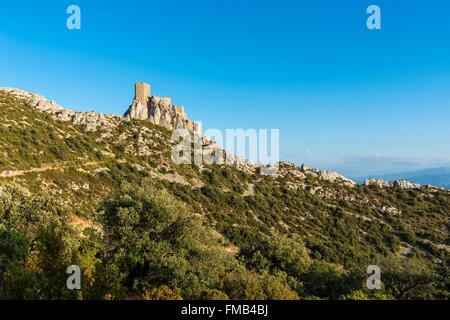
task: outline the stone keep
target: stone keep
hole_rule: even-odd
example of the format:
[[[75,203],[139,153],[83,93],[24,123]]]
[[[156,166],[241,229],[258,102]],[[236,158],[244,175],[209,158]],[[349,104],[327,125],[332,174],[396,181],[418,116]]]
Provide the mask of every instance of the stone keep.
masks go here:
[[[150,85],[146,83],[140,82],[139,82],[135,84],[135,98],[136,100],[142,102],[140,103],[146,104],[151,95],[150,89]]]

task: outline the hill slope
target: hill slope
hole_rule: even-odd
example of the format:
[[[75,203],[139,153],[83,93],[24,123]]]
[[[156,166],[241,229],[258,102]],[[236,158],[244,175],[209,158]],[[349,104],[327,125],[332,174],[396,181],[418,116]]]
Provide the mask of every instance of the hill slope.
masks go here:
[[[46,251],[42,249],[42,234],[73,243],[70,256],[86,266],[84,276],[91,280],[89,292],[83,291],[83,298],[160,298],[164,297],[205,298],[294,299],[300,297],[338,298],[379,297],[365,287],[365,269],[372,264],[381,264],[386,280],[382,293],[384,298],[440,298],[448,296],[448,280],[450,191],[429,187],[413,189],[355,185],[336,175],[298,167],[289,163],[280,163],[279,172],[273,177],[260,175],[258,166],[238,161],[232,165],[175,165],[171,160],[173,142],[169,130],[149,122],[91,113],[82,113],[66,110],[42,97],[17,90],[1,89],[0,95],[0,235],[16,243],[17,233],[25,233],[30,246],[27,254],[16,261],[27,274],[35,274],[38,283],[40,275],[52,271],[45,264],[32,267]],[[45,292],[37,290],[31,298],[59,297],[75,298],[61,289]],[[116,287],[104,287],[105,269],[115,275]],[[4,289],[3,295],[22,299],[26,290],[15,292]],[[412,286],[405,289],[397,280],[401,274]],[[0,257],[0,274],[10,259]],[[31,211],[31,219],[24,232],[24,217]],[[48,205],[56,201],[64,214]],[[54,224],[64,227],[59,234],[51,228]],[[8,283],[10,274],[3,274],[3,283]],[[47,217],[44,223],[39,222],[41,216]]]

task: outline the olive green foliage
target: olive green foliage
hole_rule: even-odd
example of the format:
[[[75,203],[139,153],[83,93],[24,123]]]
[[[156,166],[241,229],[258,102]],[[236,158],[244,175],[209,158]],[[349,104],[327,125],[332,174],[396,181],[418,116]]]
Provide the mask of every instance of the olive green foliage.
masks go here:
[[[13,299],[383,299],[449,299],[450,195],[448,191],[433,189],[408,190],[362,186],[348,187],[309,176],[300,181],[290,174],[271,177],[242,171],[233,166],[207,165],[174,165],[171,159],[170,131],[143,121],[121,121],[107,132],[102,128],[96,132],[87,132],[84,127],[57,120],[12,96],[0,91],[0,236],[0,298]],[[66,288],[66,267],[73,264],[80,266],[82,273],[82,291],[71,291]],[[381,267],[382,290],[367,290],[367,267],[374,264]]]
[[[206,220],[197,214],[189,212],[185,204],[178,200],[165,190],[158,190],[148,181],[144,181],[141,187],[136,188],[125,184],[117,196],[104,202],[101,218],[104,222],[106,242],[110,244],[108,251],[112,253],[112,259],[126,275],[125,283],[136,292],[141,292],[148,288],[159,288],[165,285],[174,290],[180,289],[181,297],[190,299],[213,298],[250,299],[283,298],[283,294],[294,295],[284,282],[274,283],[267,283],[265,278],[249,271],[226,250],[226,240],[207,224]]]
[[[0,192],[0,263],[0,299],[87,299],[104,298],[120,292],[121,288],[114,288],[114,267],[110,267],[97,257],[93,259],[92,254],[94,249],[94,256],[98,252],[89,237],[78,237],[66,222],[67,212],[63,204],[48,196],[36,196],[28,194],[23,188],[15,185],[5,185]],[[82,292],[68,291],[66,285],[66,268],[73,264],[79,265],[83,270],[83,284],[85,288]],[[103,272],[106,268],[109,272],[92,280],[91,275]]]
[[[448,285],[449,281],[448,274],[448,270],[443,274],[444,268],[439,268],[436,273],[432,271],[433,269],[422,260],[416,258],[408,259],[404,259],[396,257],[385,258],[380,261],[380,267],[383,271],[382,276],[382,280],[386,292],[400,299],[411,299],[418,300],[438,298],[439,299],[449,299]]]

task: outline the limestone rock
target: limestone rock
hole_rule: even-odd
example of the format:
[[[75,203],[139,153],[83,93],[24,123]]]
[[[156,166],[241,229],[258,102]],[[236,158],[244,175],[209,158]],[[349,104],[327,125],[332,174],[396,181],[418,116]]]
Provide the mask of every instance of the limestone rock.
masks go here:
[[[397,180],[392,182],[393,187],[395,187],[401,189],[420,189],[422,185],[405,180]]]
[[[283,178],[288,176],[298,180],[304,180],[306,177],[303,170],[304,166],[303,164],[300,168],[296,165],[292,163],[281,161],[278,165],[278,171],[276,175],[276,178]]]
[[[332,171],[324,170],[320,170],[313,168],[309,168],[304,164],[303,164],[300,169],[304,174],[313,176],[322,180],[339,183],[351,187],[355,186],[357,184],[353,180],[349,179],[342,175],[338,173]]]
[[[390,183],[384,180],[379,179],[375,179],[371,178],[364,181],[364,186],[369,186],[374,185],[380,187],[378,188],[390,187],[391,185]]]
[[[349,187],[353,187],[357,184],[355,182],[335,172],[310,168],[303,163],[300,167],[292,163],[282,161],[278,163],[278,171],[274,178],[285,178],[289,177],[298,184],[305,184],[301,182],[309,175],[321,180],[328,181],[339,184]]]
[[[334,182],[341,182],[346,185],[348,186],[352,186],[356,185],[356,183],[350,179],[349,179],[345,177],[344,176],[332,171],[323,170],[319,170],[318,173],[319,178],[323,180]]]
[[[133,100],[133,101],[130,107],[125,115],[133,119],[146,120],[147,120],[149,116],[148,114],[148,110],[147,106],[142,103],[141,101],[137,100]]]
[[[364,181],[364,186],[369,186],[373,185],[377,186],[381,188],[385,188],[394,187],[400,189],[419,189],[423,187],[419,184],[415,183],[405,180],[396,180],[389,182],[384,180],[376,179],[372,179],[372,178]]]
[[[256,168],[261,167],[260,165],[256,164],[249,160],[243,157],[232,154],[228,154],[226,157],[226,160],[229,165],[231,165],[235,166],[240,170],[251,174],[255,172]]]
[[[141,94],[137,94],[140,89],[140,84],[136,84],[136,95],[130,106],[124,115],[126,117],[130,119],[147,120],[157,125],[161,125],[170,130],[179,129],[186,129],[190,131],[197,131],[198,127],[193,121],[189,120],[182,106],[174,106],[170,98],[166,98],[155,96],[150,96],[150,92],[148,92],[146,97]]]

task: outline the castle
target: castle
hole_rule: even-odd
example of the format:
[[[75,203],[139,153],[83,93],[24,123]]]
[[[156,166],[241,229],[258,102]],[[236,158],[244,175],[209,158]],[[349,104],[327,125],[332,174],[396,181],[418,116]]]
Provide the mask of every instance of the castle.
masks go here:
[[[192,131],[197,131],[197,125],[192,121],[188,119],[183,106],[176,106],[172,105],[171,98],[164,98],[151,95],[151,87],[149,84],[142,82],[135,83],[135,96],[130,106],[124,116],[131,119],[148,120],[155,124],[163,126],[171,130],[180,128]]]
[[[151,95],[151,87],[149,84],[141,82],[139,82],[135,84],[135,99],[142,102],[142,103],[146,103],[149,97],[150,99]]]

